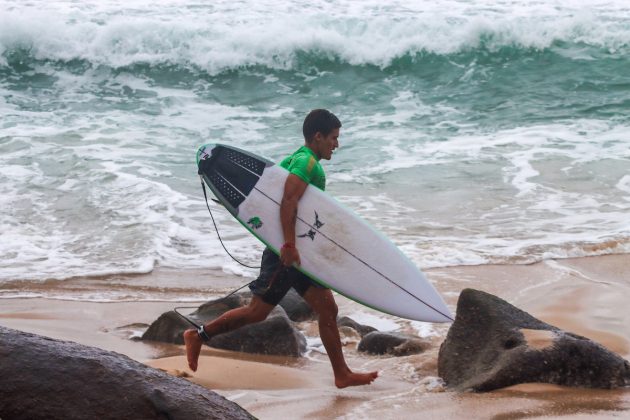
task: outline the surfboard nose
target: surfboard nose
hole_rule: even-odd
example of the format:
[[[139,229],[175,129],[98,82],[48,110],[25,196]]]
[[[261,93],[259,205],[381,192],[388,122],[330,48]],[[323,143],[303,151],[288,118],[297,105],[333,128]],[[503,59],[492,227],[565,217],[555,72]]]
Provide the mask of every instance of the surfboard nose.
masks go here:
[[[203,159],[208,157],[212,155],[212,151],[217,145],[214,143],[206,143],[198,148],[197,157],[198,160]]]
[[[198,167],[200,166],[200,162],[208,159],[212,156],[213,152],[218,145],[214,143],[208,143],[199,147],[196,156],[196,162]]]

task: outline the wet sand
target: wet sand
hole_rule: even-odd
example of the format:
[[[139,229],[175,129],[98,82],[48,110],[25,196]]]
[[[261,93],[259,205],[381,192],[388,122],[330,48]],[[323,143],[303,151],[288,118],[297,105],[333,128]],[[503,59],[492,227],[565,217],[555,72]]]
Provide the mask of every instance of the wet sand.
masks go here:
[[[364,356],[356,351],[357,338],[344,334],[345,352],[349,365],[356,370],[380,370],[380,378],[372,385],[341,390],[335,389],[326,355],[314,350],[301,359],[255,356],[204,348],[198,373],[188,371],[182,346],[130,341],[161,313],[174,307],[173,302],[125,302],[99,303],[37,298],[28,299],[0,299],[0,325],[116,351],[212,389],[239,404],[261,419],[282,417],[291,412],[291,418],[325,419],[332,418],[419,418],[434,419],[484,418],[503,419],[543,418],[630,418],[630,391],[622,390],[610,391],[574,389],[541,384],[524,384],[485,394],[462,394],[446,391],[437,378],[437,352],[449,325],[435,325],[436,336],[432,337],[433,347],[423,354],[397,358]],[[525,266],[492,266],[458,267],[427,270],[427,274],[454,310],[460,289],[470,287],[496,294],[548,323],[595,340],[626,358],[630,357],[630,313],[626,306],[630,299],[630,255],[607,256],[551,261]],[[169,282],[179,284],[177,291],[164,293],[186,293],[191,273],[178,273],[174,280],[169,272]],[[357,310],[376,313],[338,296],[341,316]],[[532,345],[546,346],[550,337],[546,333],[523,331]],[[151,278],[161,282],[164,272],[133,279],[135,284],[151,284]],[[299,325],[306,331],[314,330],[314,325],[307,323]],[[398,321],[401,330],[412,328],[404,321]],[[80,278],[73,287],[81,288]]]

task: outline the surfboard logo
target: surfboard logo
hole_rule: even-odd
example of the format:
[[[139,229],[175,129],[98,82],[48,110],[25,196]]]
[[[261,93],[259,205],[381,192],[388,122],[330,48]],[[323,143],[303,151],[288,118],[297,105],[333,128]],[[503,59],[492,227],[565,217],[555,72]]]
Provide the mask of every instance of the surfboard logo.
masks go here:
[[[314,240],[317,233],[317,231],[313,229],[308,229],[310,230],[306,233],[297,236],[301,238],[308,237],[312,240]],[[316,229],[318,229],[325,225],[319,219],[318,213],[314,210],[315,216],[315,220],[314,225]]]
[[[252,229],[256,230],[263,226],[263,222],[262,221],[259,217],[256,216],[251,218],[246,222],[252,227]]]

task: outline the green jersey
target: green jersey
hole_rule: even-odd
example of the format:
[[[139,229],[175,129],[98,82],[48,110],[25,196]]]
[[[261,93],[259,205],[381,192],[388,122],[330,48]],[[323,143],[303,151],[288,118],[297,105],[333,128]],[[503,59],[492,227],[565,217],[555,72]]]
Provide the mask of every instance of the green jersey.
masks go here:
[[[326,177],[322,167],[318,160],[320,160],[311,149],[305,146],[302,146],[295,152],[281,161],[280,166],[286,169],[291,173],[296,175],[305,182],[313,185],[322,190],[325,190]]]

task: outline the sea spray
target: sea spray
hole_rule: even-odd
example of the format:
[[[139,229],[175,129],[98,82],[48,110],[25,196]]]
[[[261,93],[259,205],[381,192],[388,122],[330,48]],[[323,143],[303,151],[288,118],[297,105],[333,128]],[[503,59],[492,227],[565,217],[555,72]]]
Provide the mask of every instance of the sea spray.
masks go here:
[[[301,144],[301,121],[310,108],[331,108],[343,121],[339,152],[325,166],[329,180],[328,191],[394,240],[420,268],[491,263],[529,263],[545,259],[630,252],[628,183],[630,80],[627,75],[630,9],[621,1],[584,5],[577,1],[547,3],[487,1],[469,3],[444,0],[436,2],[250,2],[195,5],[174,1],[138,2],[126,6],[114,1],[24,3],[0,2],[0,205],[0,281],[61,279],[108,274],[146,273],[157,268],[222,270],[230,275],[253,277],[257,273],[237,267],[223,253],[207,216],[193,158],[199,144],[223,141],[278,161]],[[231,251],[255,265],[262,247],[217,207],[219,225]]]

